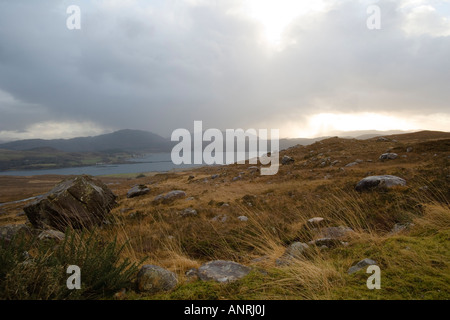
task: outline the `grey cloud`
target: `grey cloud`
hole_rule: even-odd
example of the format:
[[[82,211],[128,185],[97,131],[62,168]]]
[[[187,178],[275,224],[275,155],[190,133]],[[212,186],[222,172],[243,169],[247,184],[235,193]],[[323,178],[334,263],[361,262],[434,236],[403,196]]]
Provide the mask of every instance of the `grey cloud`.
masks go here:
[[[134,128],[150,130],[168,137],[174,128],[191,127],[193,120],[204,120],[208,126],[222,128],[250,127],[256,123],[297,119],[300,123],[306,115],[323,111],[345,112],[362,111],[390,111],[424,113],[438,112],[449,113],[450,92],[447,88],[450,79],[450,42],[449,37],[408,36],[400,29],[405,18],[399,11],[395,1],[379,1],[383,13],[382,30],[370,31],[365,27],[366,5],[353,1],[338,1],[329,12],[296,20],[286,32],[292,43],[281,52],[269,54],[258,42],[259,29],[256,23],[227,13],[227,9],[237,3],[191,7],[174,2],[155,1],[155,11],[150,17],[137,9],[131,11],[116,9],[101,12],[95,2],[80,2],[83,14],[82,31],[68,31],[65,27],[65,8],[71,1],[10,1],[0,2],[0,89],[16,98],[16,106],[1,109],[0,130],[23,129],[34,121],[92,121],[108,128]],[[172,19],[166,8],[174,4]],[[31,106],[39,106],[34,112]]]

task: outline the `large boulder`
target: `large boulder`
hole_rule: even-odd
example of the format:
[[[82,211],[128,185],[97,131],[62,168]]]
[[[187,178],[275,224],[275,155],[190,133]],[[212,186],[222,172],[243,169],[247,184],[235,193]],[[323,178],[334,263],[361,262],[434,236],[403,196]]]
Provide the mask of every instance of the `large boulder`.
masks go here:
[[[207,281],[211,280],[222,283],[227,282],[231,282],[242,278],[246,276],[250,272],[250,268],[231,261],[216,260],[207,263],[201,266],[198,270],[198,275],[201,281]]]
[[[147,292],[151,294],[160,292],[169,291],[173,289],[177,286],[178,282],[177,277],[174,273],[161,267],[154,265],[144,265],[139,272],[137,276],[137,287],[140,292]]]
[[[370,176],[365,178],[358,182],[355,188],[358,192],[366,191],[370,191],[376,189],[383,189],[390,188],[396,186],[406,186],[406,181],[400,177],[389,175],[383,175],[381,176]]]
[[[89,176],[84,175],[73,178],[66,179],[56,186],[50,191],[37,199],[33,202],[24,208],[25,213],[33,226],[40,229],[53,229],[63,231],[69,226],[76,229],[87,228],[100,224],[116,204],[116,195],[104,184],[100,181]]]

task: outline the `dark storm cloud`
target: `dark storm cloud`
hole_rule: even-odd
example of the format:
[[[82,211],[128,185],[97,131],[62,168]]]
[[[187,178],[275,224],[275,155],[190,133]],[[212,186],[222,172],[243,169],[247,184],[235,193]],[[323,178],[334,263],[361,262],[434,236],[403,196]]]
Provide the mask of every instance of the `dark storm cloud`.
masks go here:
[[[228,128],[249,127],[263,122],[279,126],[284,121],[296,119],[301,123],[306,115],[321,112],[393,111],[423,114],[436,113],[449,113],[450,92],[447,88],[450,81],[450,44],[449,37],[437,37],[429,34],[409,35],[402,29],[406,19],[395,1],[378,1],[383,11],[382,30],[371,31],[366,28],[366,5],[355,1],[334,1],[330,10],[306,16],[292,23],[284,35],[289,44],[281,51],[271,51],[260,44],[261,28],[253,20],[228,13],[240,1],[216,2],[212,5],[191,5],[181,1],[134,1],[128,6],[125,1],[4,1],[0,6],[0,131],[23,130],[35,122],[89,121],[107,129],[134,128],[149,130],[168,136],[175,128],[192,126],[193,120],[204,120],[209,127]],[[71,4],[79,4],[82,10],[82,30],[71,31],[66,28],[66,7]]]

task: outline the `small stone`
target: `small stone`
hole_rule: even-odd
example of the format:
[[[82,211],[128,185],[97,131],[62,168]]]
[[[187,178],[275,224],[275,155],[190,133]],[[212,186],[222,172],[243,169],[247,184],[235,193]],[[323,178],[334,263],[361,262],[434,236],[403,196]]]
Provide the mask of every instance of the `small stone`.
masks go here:
[[[372,265],[376,265],[376,263],[374,260],[366,258],[367,259],[362,260],[355,265],[349,268],[348,273],[348,274],[352,274],[362,269],[367,266]]]
[[[320,217],[316,217],[309,219],[307,222],[308,225],[312,227],[317,227],[322,225],[326,222],[324,218]]]
[[[174,190],[172,191],[171,191],[166,194],[161,194],[155,197],[153,201],[156,203],[160,203],[160,202],[164,203],[168,203],[174,201],[174,200],[186,197],[186,193],[184,191],[178,190]]]
[[[173,289],[177,286],[178,282],[176,275],[172,272],[161,267],[153,265],[144,265],[139,272],[137,276],[137,285],[138,291],[143,292],[147,292],[152,294],[160,292],[169,291]]]
[[[343,244],[342,243],[342,242],[336,239],[328,238],[323,238],[314,240],[308,242],[308,244],[313,245],[320,247],[325,246],[323,247],[329,248],[333,248]]]
[[[348,164],[344,167],[352,167],[358,165],[358,162],[353,162]]]
[[[198,214],[196,210],[192,208],[188,208],[184,209],[180,214],[182,217],[194,216],[198,216],[196,215]]]
[[[281,161],[282,165],[287,165],[293,163],[295,160],[292,158],[286,155],[284,156],[283,157]]]
[[[244,222],[248,221],[248,217],[244,216],[239,216],[238,219],[239,220],[243,222]]]
[[[384,153],[386,154],[382,154],[379,158],[379,160],[393,160],[397,158],[398,156],[398,154],[394,153]]]
[[[149,193],[150,191],[150,189],[144,185],[135,185],[137,186],[133,186],[127,193],[127,198],[132,198],[144,195]]]
[[[65,236],[65,234],[59,231],[55,230],[44,230],[38,235],[38,239],[41,240],[55,240],[60,241],[64,240]]]

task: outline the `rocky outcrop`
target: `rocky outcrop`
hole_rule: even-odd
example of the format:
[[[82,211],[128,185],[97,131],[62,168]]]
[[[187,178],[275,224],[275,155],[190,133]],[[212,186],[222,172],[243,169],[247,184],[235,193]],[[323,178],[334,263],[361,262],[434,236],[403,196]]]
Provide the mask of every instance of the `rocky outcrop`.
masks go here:
[[[139,272],[137,276],[137,287],[138,291],[153,294],[160,292],[169,291],[173,289],[177,286],[178,282],[177,276],[172,272],[161,267],[154,265],[144,265]]]
[[[40,197],[32,203],[24,208],[24,210],[29,220],[34,227],[40,229],[54,229],[60,231],[64,231],[69,226],[77,229],[90,227],[101,224],[110,211],[116,204],[116,197],[112,191],[104,184],[100,181],[89,176],[84,175],[74,178],[70,178],[65,180],[56,186],[48,193]]]
[[[246,276],[250,272],[250,268],[231,261],[216,260],[207,263],[201,266],[198,270],[198,277],[203,281],[207,281],[212,280],[218,282],[230,282],[238,280]]]
[[[405,186],[406,182],[405,180],[396,176],[386,175],[381,176],[370,176],[363,179],[356,185],[355,189],[360,192],[365,191],[369,191],[377,189],[383,189],[390,188],[396,186]]]

